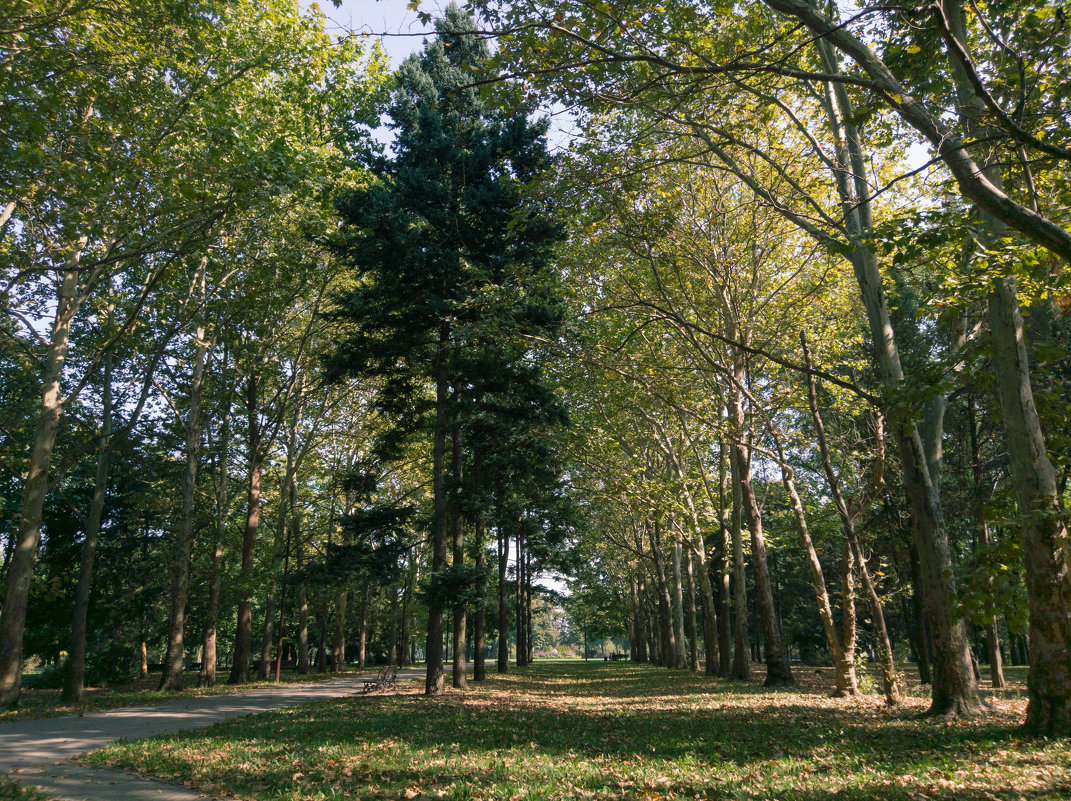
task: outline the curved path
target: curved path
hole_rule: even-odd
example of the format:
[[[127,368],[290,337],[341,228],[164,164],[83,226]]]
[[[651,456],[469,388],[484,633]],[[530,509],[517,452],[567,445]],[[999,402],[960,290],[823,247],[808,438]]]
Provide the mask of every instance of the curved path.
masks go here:
[[[359,694],[369,674],[211,696],[183,698],[151,705],[123,708],[85,715],[24,721],[0,725],[0,771],[21,784],[36,787],[50,796],[67,801],[189,801],[209,798],[187,788],[113,769],[81,766],[69,762],[75,757],[119,739],[131,740],[208,726],[220,721],[279,708]],[[399,680],[424,678],[424,669],[411,669],[398,672]]]

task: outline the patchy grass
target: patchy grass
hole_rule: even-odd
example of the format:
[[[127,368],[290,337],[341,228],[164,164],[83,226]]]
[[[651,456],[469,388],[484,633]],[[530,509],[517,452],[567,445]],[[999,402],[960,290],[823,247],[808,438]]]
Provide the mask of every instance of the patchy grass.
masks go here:
[[[239,719],[196,732],[112,746],[85,757],[92,764],[116,765],[185,782],[203,791],[249,799],[307,801],[337,799],[722,799],[978,799],[1066,799],[1071,793],[1071,739],[1025,739],[1016,732],[1024,712],[1021,699],[996,700],[993,714],[982,721],[947,724],[917,719],[926,701],[911,695],[900,709],[889,711],[875,699],[855,703],[829,697],[831,674],[800,669],[800,685],[782,692],[625,663],[543,664],[490,680],[478,689],[426,699],[413,684],[396,694],[341,699]]]
[[[0,710],[0,724],[22,720],[47,718],[68,715],[79,715],[127,706],[135,706],[183,698],[225,694],[274,686],[274,681],[254,682],[238,685],[227,685],[225,673],[216,687],[196,688],[197,672],[187,672],[184,676],[185,689],[181,691],[157,691],[161,676],[157,675],[141,679],[119,688],[87,688],[84,704],[70,704],[62,700],[60,689],[45,689],[23,688],[17,708]],[[350,671],[341,674],[331,673],[302,675],[290,670],[281,674],[281,683],[295,683],[327,680],[354,673]]]
[[[33,788],[26,787],[18,784],[0,775],[0,801],[50,801],[50,797]]]

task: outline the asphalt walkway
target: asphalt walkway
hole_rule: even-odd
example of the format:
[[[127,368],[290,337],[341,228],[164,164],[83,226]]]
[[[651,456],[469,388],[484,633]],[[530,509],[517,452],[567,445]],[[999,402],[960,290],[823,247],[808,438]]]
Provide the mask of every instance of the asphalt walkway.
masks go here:
[[[149,705],[117,709],[78,717],[66,717],[24,721],[0,725],[0,770],[20,784],[36,787],[48,795],[66,801],[188,801],[209,798],[187,788],[113,769],[82,766],[69,761],[83,753],[98,749],[118,739],[132,740],[208,726],[220,721],[279,708],[359,694],[369,674],[267,688],[221,695],[185,698]],[[424,669],[399,670],[398,680],[424,678]]]

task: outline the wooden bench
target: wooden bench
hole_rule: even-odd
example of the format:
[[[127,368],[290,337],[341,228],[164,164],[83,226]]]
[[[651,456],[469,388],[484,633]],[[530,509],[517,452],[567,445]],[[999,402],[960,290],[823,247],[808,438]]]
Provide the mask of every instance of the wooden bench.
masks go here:
[[[397,667],[394,665],[387,665],[382,668],[374,679],[364,680],[362,692],[364,694],[388,688],[392,688],[396,687],[397,681]]]

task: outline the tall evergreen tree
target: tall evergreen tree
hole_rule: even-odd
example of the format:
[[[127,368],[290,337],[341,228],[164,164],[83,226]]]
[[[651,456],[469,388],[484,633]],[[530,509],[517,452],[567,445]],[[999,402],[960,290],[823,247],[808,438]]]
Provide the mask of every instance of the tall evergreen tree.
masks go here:
[[[358,287],[341,300],[337,317],[351,325],[328,361],[329,373],[376,378],[378,407],[391,423],[380,443],[380,457],[389,459],[410,437],[430,432],[432,453],[432,586],[429,595],[426,693],[443,690],[443,612],[448,603],[437,587],[447,567],[448,529],[462,511],[449,509],[460,497],[449,488],[460,486],[460,458],[447,459],[448,448],[464,448],[461,410],[472,380],[473,352],[498,337],[506,338],[554,324],[557,315],[544,304],[538,289],[547,272],[559,232],[548,210],[525,189],[548,167],[544,124],[529,122],[526,113],[493,108],[482,99],[477,83],[487,74],[489,53],[469,16],[453,5],[437,23],[438,36],[401,66],[389,115],[396,134],[393,159],[382,159],[374,166],[380,179],[371,187],[349,193],[338,206],[345,225],[336,244],[358,274]]]

